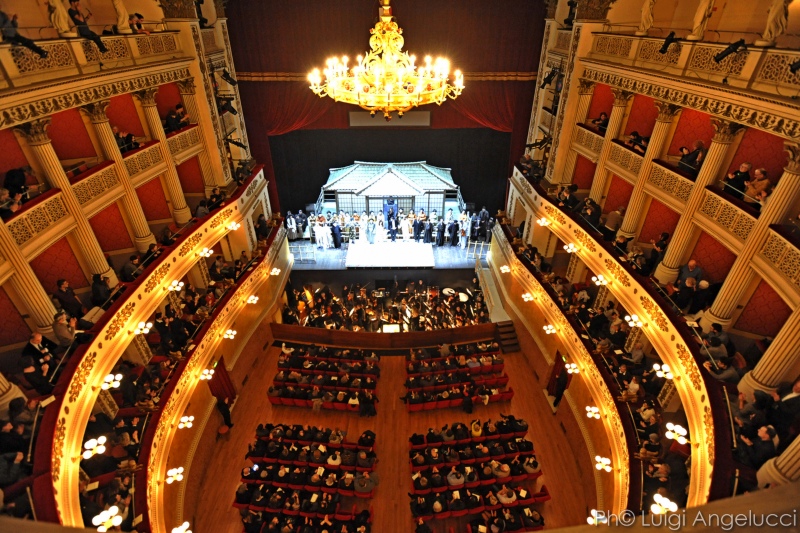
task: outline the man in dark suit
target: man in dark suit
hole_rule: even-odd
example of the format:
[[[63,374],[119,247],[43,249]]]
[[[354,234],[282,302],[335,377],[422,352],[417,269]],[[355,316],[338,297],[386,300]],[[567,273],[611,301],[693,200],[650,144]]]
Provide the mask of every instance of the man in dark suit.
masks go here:
[[[41,365],[49,364],[53,357],[53,351],[56,349],[57,345],[37,332],[31,334],[29,341],[22,350],[22,357],[28,356],[32,358],[36,367],[41,368]]]
[[[396,242],[397,226],[397,218],[394,214],[394,210],[390,208],[388,213],[387,220],[387,224],[392,242]]]
[[[784,439],[789,435],[789,431],[794,421],[800,414],[800,377],[794,381],[791,388],[780,388],[776,391],[769,393],[758,391],[754,392],[757,400],[761,394],[767,396],[772,400],[766,409],[767,421],[774,426],[781,438]]]

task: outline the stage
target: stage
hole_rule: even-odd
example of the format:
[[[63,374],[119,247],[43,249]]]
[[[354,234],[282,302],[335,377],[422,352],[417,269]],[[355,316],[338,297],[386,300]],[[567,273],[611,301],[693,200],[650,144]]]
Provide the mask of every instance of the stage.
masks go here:
[[[386,241],[373,244],[358,242],[349,245],[347,250],[345,264],[345,268],[435,268],[433,245],[414,242],[397,242]]]

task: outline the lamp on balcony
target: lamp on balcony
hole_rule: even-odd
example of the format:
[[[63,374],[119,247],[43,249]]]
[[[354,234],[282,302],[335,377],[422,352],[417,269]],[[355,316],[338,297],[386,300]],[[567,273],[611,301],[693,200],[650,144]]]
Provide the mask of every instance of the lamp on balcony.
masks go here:
[[[626,323],[627,322],[628,326],[632,328],[635,327],[641,328],[643,325],[642,321],[639,319],[638,315],[634,314],[632,315],[626,315],[625,318]]]
[[[213,249],[208,248],[204,247],[201,251],[197,253],[197,255],[204,258],[208,258],[212,256],[214,252]]]
[[[575,253],[578,251],[578,247],[573,243],[568,243],[563,246],[564,250],[568,253]]]
[[[167,476],[165,480],[166,484],[171,484],[176,481],[181,482],[184,476],[183,477],[184,467],[177,467],[167,471]]]
[[[530,293],[526,292],[525,294],[524,292],[521,296],[524,302],[529,302],[533,300],[534,299],[532,295]]]
[[[238,230],[241,226],[241,224],[237,222],[233,221],[227,225],[228,230],[233,231]]]
[[[594,406],[586,406],[587,416],[588,418],[599,419],[600,419],[600,411],[598,407]]]
[[[676,513],[678,509],[678,505],[660,494],[656,493],[653,497],[654,502],[651,506],[651,512],[654,514],[665,514],[668,512]]]
[[[183,288],[184,286],[184,282],[177,280],[175,280],[171,282],[171,284],[166,288],[170,291],[175,292],[180,292]]]
[[[172,529],[171,533],[192,533],[192,531],[188,529],[190,525],[189,522],[185,522],[179,526]]]
[[[204,369],[199,379],[202,381],[203,380],[211,380],[214,374],[214,369]]]
[[[555,334],[556,332],[556,327],[551,324],[545,324],[543,327],[544,332],[549,335],[551,334]]]
[[[183,416],[182,416],[178,424],[178,429],[191,428],[193,424],[194,418],[194,416],[189,416],[185,415]]]
[[[598,276],[592,276],[592,281],[598,286],[604,286],[608,285],[608,280],[603,277],[605,276],[601,275],[596,275]]]
[[[120,385],[123,378],[122,374],[110,374],[105,377],[103,382],[101,385],[101,390],[108,390],[114,388],[118,388]]]
[[[270,272],[270,273],[272,276],[276,276],[280,275],[281,271],[281,269],[277,268],[273,268]]]
[[[499,269],[501,273],[509,273],[510,271],[510,267],[506,265],[502,265]]]
[[[223,335],[224,340],[225,339],[234,339],[237,333],[237,331],[232,329],[227,329]]]
[[[611,459],[597,455],[595,458],[596,463],[594,467],[598,470],[603,470],[607,472],[612,472]]]
[[[656,362],[653,366],[653,369],[656,373],[657,377],[664,378],[668,380],[672,380],[674,376],[671,371],[669,366],[665,364],[660,365]]]
[[[737,41],[728,45],[725,49],[718,53],[712,58],[715,63],[719,63],[731,54],[736,53],[743,50],[747,50],[744,38]]]
[[[119,508],[116,506],[112,506],[108,509],[103,511],[92,519],[92,524],[97,527],[97,531],[101,533],[106,533],[109,529],[119,527],[123,521],[123,517],[119,513]]]
[[[681,426],[670,422],[665,425],[667,430],[665,434],[666,438],[677,441],[679,444],[684,445],[690,441],[686,438],[688,434],[687,430]]]
[[[604,511],[599,511],[594,509],[590,511],[590,515],[587,519],[587,524],[595,526],[608,523],[608,519]]]
[[[104,453],[106,449],[105,444],[107,440],[106,436],[101,436],[96,439],[91,439],[87,441],[84,445],[84,451],[82,454],[82,459],[87,460],[95,455]]]
[[[142,334],[148,334],[153,326],[152,322],[139,322],[133,333],[137,335]]]
[[[545,227],[549,226],[551,223],[547,218],[543,217],[536,221],[539,226]]]
[[[255,304],[258,302],[259,298],[259,297],[255,295],[252,295],[247,298],[247,303],[250,304]]]
[[[565,370],[566,368],[568,374],[579,374],[579,369],[576,363],[568,363],[566,364],[565,365]]]

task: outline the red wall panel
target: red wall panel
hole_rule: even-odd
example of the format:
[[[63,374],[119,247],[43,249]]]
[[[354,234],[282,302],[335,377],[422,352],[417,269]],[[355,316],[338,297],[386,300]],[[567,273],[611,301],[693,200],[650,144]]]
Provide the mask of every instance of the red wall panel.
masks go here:
[[[151,180],[135,190],[143,209],[143,211],[147,220],[159,220],[171,218],[171,213],[159,177]]]
[[[766,282],[762,280],[748,302],[745,306],[734,327],[739,330],[767,337],[773,337],[777,334],[792,312],[789,307],[775,290]]]
[[[86,125],[83,120],[78,109],[70,109],[52,115],[52,121],[48,130],[54,148],[59,158],[63,160],[68,159],[94,158],[97,154],[88,133]]]
[[[593,162],[579,154],[576,160],[576,164],[574,173],[572,183],[577,185],[579,189],[590,189],[591,187],[596,169],[596,163]]]
[[[205,189],[199,162],[197,157],[195,156],[177,166],[177,170],[182,188],[185,193],[204,193]]]
[[[598,83],[595,86],[588,113],[588,119],[593,119],[598,118],[600,113],[604,112],[610,115],[612,109],[614,98],[610,86]]]
[[[89,222],[98,241],[104,253],[123,249],[132,248],[133,244],[119,208],[115,202],[114,202],[91,218]]]
[[[729,172],[738,168],[742,162],[752,162],[751,177],[754,169],[763,167],[767,170],[768,176],[773,183],[777,182],[782,173],[787,161],[783,139],[774,135],[749,127],[745,132],[731,164]]]
[[[641,135],[646,137],[651,135],[658,115],[658,111],[654,103],[654,99],[650,97],[640,94],[636,94],[633,99],[629,116],[626,124],[625,135],[630,135],[631,132],[636,131]]]
[[[705,273],[704,277],[711,282],[720,282],[724,280],[731,268],[737,256],[708,233],[702,232],[693,251],[691,258],[696,260]]]
[[[127,93],[122,95],[117,96],[110,98],[110,104],[107,110],[107,115],[112,126],[116,126],[122,131],[128,132],[138,137],[144,136],[144,130],[134,102],[131,94]]]
[[[28,166],[28,163],[24,155],[14,134],[10,128],[0,130],[0,154],[3,154],[0,158],[0,174],[4,178],[7,170]]]
[[[667,232],[672,235],[680,218],[680,214],[674,211],[658,200],[652,198],[638,241],[648,243],[651,239],[657,241],[662,232]]]
[[[31,261],[31,267],[47,293],[53,293],[57,288],[56,283],[58,279],[67,279],[73,288],[85,287],[89,285],[85,275],[79,264],[75,255],[66,238],[63,238],[56,242]]]
[[[621,206],[627,206],[633,190],[633,185],[621,178],[612,174],[611,181],[603,207],[603,213],[608,213],[616,209]]]
[[[4,346],[27,341],[31,332],[28,326],[6,292],[4,288],[0,288],[0,314],[3,318],[3,325],[0,329],[0,346]]]
[[[714,130],[709,115],[689,108],[683,108],[669,149],[667,154],[674,155],[679,153],[678,151],[681,146],[686,146],[691,150],[693,143],[697,140],[702,140],[707,150],[710,145],[711,141],[714,134]]]
[[[159,86],[155,98],[159,114],[163,119],[169,110],[174,108],[176,104],[181,103],[181,98],[178,86],[174,83],[169,83]]]

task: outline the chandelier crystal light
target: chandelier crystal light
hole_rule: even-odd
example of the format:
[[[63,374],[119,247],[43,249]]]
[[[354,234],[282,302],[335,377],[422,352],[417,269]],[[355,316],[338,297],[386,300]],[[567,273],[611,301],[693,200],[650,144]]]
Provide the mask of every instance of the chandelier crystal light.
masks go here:
[[[455,70],[453,83],[449,84],[450,64],[447,59],[439,57],[434,60],[429,56],[425,57],[424,66],[417,66],[415,56],[403,51],[404,40],[401,29],[393,19],[390,0],[380,0],[379,20],[370,31],[370,51],[364,56],[358,55],[356,65],[350,69],[346,55],[340,58],[334,57],[327,60],[325,70],[315,69],[308,74],[309,87],[316,95],[359,106],[374,115],[380,110],[388,122],[396,111],[399,118],[411,108],[434,103],[440,106],[448,97],[454,99],[464,90],[463,76],[460,70]]]

